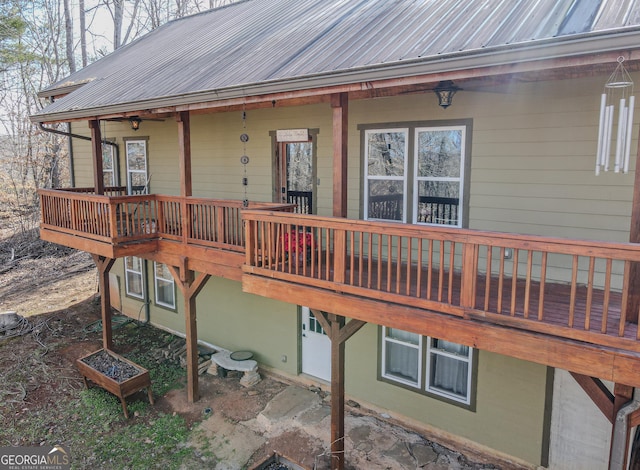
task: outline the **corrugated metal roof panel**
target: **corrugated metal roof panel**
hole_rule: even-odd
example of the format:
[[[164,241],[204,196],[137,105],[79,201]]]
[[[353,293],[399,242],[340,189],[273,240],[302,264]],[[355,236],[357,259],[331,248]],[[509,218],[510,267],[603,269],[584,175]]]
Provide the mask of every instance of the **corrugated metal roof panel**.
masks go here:
[[[426,61],[461,52],[481,56],[506,45],[522,45],[563,35],[620,29],[640,25],[640,0],[247,0],[235,4],[168,23],[49,88],[50,94],[66,85],[94,79],[45,109],[44,114],[179,96],[275,81],[284,81],[373,67],[391,67],[408,62]]]

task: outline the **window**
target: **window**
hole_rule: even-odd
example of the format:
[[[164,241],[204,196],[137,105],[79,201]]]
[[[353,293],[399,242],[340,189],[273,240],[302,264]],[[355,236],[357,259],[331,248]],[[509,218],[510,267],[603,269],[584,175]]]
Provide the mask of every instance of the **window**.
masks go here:
[[[160,306],[166,307],[174,310],[176,306],[175,299],[175,283],[170,271],[165,264],[154,262],[154,274],[155,296],[155,303]]]
[[[103,170],[103,179],[105,187],[114,187],[119,184],[117,154],[114,146],[112,145],[103,143],[102,146]]]
[[[405,123],[405,127],[395,127],[384,128],[380,125],[359,126],[363,132],[364,202],[363,214],[365,219],[455,226],[460,227],[466,226],[465,200],[469,178],[470,120],[457,122]]]
[[[127,296],[143,300],[145,299],[144,284],[143,280],[144,278],[143,259],[136,257],[125,257],[124,261],[125,263],[125,282],[126,294]]]
[[[450,126],[448,127],[420,128],[416,129],[416,144],[414,199],[414,223],[423,223],[461,226],[461,216],[464,187],[464,145],[466,130],[465,126]]]
[[[398,383],[405,387],[427,394],[472,407],[474,398],[473,361],[473,349],[463,345],[435,338],[421,336],[417,334],[387,327],[382,327],[382,350],[380,370],[380,379],[393,383]]]
[[[147,140],[128,140],[125,142],[126,148],[127,178],[127,189],[129,194],[149,194],[148,182],[147,157]]]
[[[366,144],[365,163],[366,172],[365,213],[365,219],[385,219],[406,222],[407,159],[408,129],[392,129],[385,131],[372,130],[365,133]]]

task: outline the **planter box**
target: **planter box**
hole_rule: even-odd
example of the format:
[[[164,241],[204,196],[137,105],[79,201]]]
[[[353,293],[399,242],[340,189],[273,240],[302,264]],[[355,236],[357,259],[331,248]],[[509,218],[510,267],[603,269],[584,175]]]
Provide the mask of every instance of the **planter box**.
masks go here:
[[[88,380],[90,380],[102,388],[115,395],[120,399],[125,417],[129,418],[127,407],[125,399],[126,397],[146,388],[150,403],[154,404],[149,373],[146,369],[109,350],[101,349],[76,360],[76,365],[82,375],[86,387],[89,387]],[[92,356],[101,355],[106,353],[112,361],[114,366],[125,364],[135,369],[135,375],[120,381],[114,379],[89,365],[85,360],[91,360]]]

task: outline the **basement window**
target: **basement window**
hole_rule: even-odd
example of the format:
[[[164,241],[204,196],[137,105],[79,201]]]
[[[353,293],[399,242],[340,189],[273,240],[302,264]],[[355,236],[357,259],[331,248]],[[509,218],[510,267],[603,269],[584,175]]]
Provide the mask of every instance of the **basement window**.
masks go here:
[[[127,296],[138,299],[144,300],[145,296],[143,277],[144,279],[143,259],[136,257],[124,257],[125,271],[125,291]]]
[[[155,303],[159,306],[174,310],[176,307],[176,301],[175,282],[171,273],[165,264],[156,262],[154,262],[154,275],[155,297]]]
[[[452,342],[430,337],[423,337],[417,334],[393,328],[381,327],[381,356],[379,372],[379,379],[436,398],[471,409],[475,408],[475,373],[477,368],[474,361],[474,350],[467,346]]]

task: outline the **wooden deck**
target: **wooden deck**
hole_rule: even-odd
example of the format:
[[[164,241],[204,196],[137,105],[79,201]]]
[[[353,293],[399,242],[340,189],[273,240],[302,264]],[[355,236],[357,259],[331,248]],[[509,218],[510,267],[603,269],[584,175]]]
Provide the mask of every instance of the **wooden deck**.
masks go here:
[[[292,205],[259,204],[245,209],[240,202],[156,195],[101,196],[78,191],[41,191],[42,211],[41,237],[109,258],[135,255],[200,272],[242,281],[244,291],[372,323],[399,328],[630,385],[640,386],[640,332],[636,323],[638,312],[628,311],[628,281],[633,264],[640,262],[640,244],[597,242],[475,231],[442,227],[340,219],[292,213]]]
[[[586,374],[595,373],[587,358],[598,359],[600,367],[608,353],[616,358],[598,372],[600,378],[615,379],[621,356],[630,361],[624,367],[636,369],[624,372],[626,383],[640,384],[640,346],[637,313],[628,311],[628,292],[624,287],[633,263],[640,261],[640,247],[636,244],[582,241],[411,225],[247,211],[243,215],[247,224],[247,257],[244,267],[243,290],[362,320],[431,335],[485,349]]]

